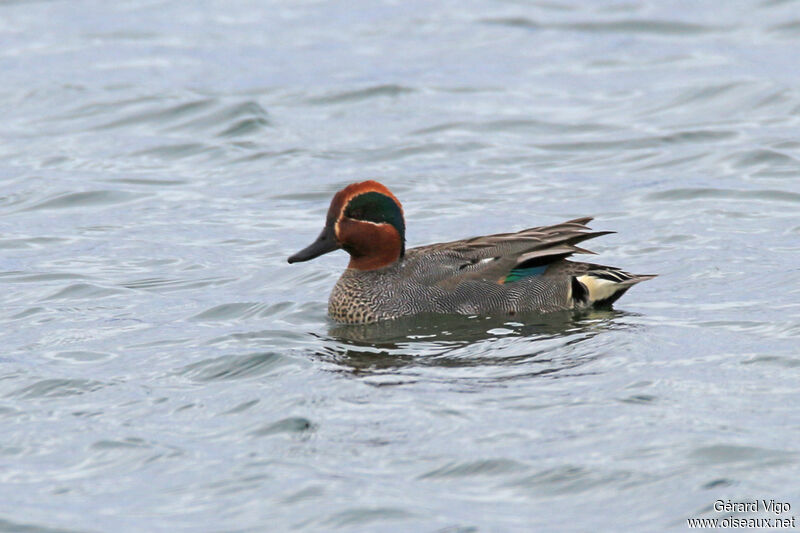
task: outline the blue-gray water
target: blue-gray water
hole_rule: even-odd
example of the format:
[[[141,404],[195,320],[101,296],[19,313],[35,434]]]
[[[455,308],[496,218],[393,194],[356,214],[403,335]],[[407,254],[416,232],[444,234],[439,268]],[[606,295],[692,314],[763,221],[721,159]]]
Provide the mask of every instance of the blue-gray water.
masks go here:
[[[0,421],[0,531],[568,531],[685,529],[688,517],[723,517],[711,507],[716,499],[785,501],[800,515],[800,260],[800,3],[789,1],[626,1],[196,2],[138,1],[0,2]],[[338,328],[326,319],[327,294],[348,260],[342,252],[292,266],[284,259],[317,236],[331,195],[348,182],[381,179],[405,203],[409,246],[595,216],[594,228],[619,232],[592,242],[596,261],[660,277],[632,289],[611,311],[510,322],[482,319],[408,321],[374,328]]]

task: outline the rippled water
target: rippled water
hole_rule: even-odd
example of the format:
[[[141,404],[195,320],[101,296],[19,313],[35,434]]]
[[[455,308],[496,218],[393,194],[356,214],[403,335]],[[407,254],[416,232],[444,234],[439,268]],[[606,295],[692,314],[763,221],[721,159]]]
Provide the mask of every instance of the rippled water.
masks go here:
[[[713,517],[716,499],[779,499],[800,510],[799,460],[800,218],[800,3],[780,0],[726,2],[578,1],[364,2],[1,2],[0,7],[0,290],[0,420],[0,529],[12,531],[470,531],[684,529],[688,517]],[[619,232],[592,243],[600,262],[661,277],[636,287],[610,311],[526,318],[517,322],[481,318],[413,319],[371,327],[340,327],[325,319],[327,294],[347,261],[343,252],[294,266],[284,260],[318,234],[331,194],[350,181],[380,178],[404,201],[410,246],[595,215],[594,228]]]

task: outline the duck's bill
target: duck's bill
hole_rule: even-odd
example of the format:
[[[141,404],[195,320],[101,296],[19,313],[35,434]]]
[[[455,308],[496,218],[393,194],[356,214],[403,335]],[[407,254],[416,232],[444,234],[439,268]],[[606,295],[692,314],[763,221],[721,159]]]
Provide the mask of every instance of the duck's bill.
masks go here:
[[[307,261],[341,248],[334,235],[333,230],[327,227],[322,230],[319,236],[312,244],[288,258],[288,262],[291,263]]]

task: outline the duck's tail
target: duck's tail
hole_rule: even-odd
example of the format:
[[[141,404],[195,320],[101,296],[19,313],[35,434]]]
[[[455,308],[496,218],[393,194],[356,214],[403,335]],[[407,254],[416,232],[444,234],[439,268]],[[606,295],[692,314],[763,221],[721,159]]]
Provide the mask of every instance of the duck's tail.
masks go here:
[[[635,284],[657,277],[654,275],[634,275],[617,268],[597,265],[591,265],[591,269],[585,273],[572,277],[572,299],[576,304],[587,307],[591,306],[596,307],[610,306]]]

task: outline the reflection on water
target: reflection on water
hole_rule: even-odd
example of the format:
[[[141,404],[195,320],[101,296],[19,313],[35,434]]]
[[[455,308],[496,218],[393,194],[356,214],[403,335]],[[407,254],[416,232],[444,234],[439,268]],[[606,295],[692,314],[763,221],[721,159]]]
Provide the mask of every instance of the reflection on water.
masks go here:
[[[324,343],[323,350],[317,354],[323,359],[346,367],[356,373],[397,369],[418,366],[462,367],[492,365],[508,366],[519,365],[535,360],[541,374],[555,372],[559,368],[571,368],[580,364],[577,360],[554,361],[560,351],[591,339],[606,330],[633,327],[622,319],[633,314],[612,310],[591,310],[579,312],[563,312],[544,314],[520,314],[512,321],[506,318],[448,315],[420,315],[366,325],[334,325],[329,330],[329,337],[321,339]],[[554,364],[556,368],[544,368],[548,364]]]

